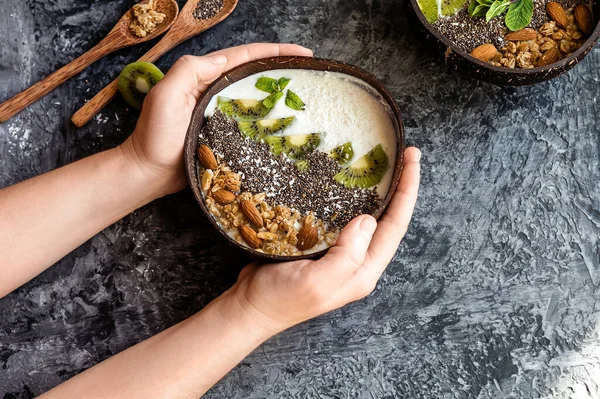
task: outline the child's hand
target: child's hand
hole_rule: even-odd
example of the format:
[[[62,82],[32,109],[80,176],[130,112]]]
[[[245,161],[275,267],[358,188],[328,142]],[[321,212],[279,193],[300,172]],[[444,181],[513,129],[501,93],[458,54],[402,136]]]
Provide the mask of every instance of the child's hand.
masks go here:
[[[149,187],[157,187],[156,197],[174,193],[184,188],[187,184],[183,162],[183,143],[197,99],[206,88],[220,75],[236,66],[257,59],[283,55],[312,56],[312,51],[296,45],[286,44],[251,44],[223,50],[202,57],[184,56],[178,60],[164,78],[147,96],[135,131],[121,147],[126,158],[137,164],[149,183]]]
[[[315,261],[301,261],[279,264],[261,265],[251,264],[242,271],[234,288],[224,295],[234,298],[232,311],[249,322],[248,330],[269,336],[301,322],[338,308],[346,304],[364,297],[372,292],[379,278],[394,255],[408,227],[417,197],[420,177],[420,150],[409,147],[405,152],[404,165],[401,181],[389,207],[378,223],[370,216],[364,215],[355,219],[344,228],[337,242],[322,259]]]

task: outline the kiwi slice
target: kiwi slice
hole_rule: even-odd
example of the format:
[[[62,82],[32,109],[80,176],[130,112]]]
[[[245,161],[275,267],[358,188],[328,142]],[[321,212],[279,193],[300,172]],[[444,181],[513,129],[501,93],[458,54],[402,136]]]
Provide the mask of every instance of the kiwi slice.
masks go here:
[[[429,23],[437,21],[440,16],[452,16],[459,12],[466,5],[469,0],[417,0],[420,8],[423,14]]]
[[[441,2],[441,16],[452,16],[459,12],[466,4],[469,0],[437,0]]]
[[[233,99],[222,97],[218,97],[217,103],[220,110],[228,116],[239,121],[255,120],[264,118],[271,110],[264,105],[262,101],[250,99]]]
[[[136,62],[128,65],[122,70],[118,80],[118,88],[127,103],[137,109],[141,109],[145,97],[150,91],[164,76],[163,72],[153,64],[148,62]]]
[[[429,23],[435,22],[438,18],[438,7],[437,0],[416,0],[423,14]]]
[[[348,163],[354,156],[354,152],[351,141],[341,145],[335,148],[329,152],[330,157],[336,160],[341,165]]]
[[[314,151],[319,145],[321,141],[321,134],[317,133],[311,133],[309,134],[305,134],[285,136],[271,136],[264,139],[265,141],[270,147],[273,154],[278,155],[282,153],[293,159],[299,159]]]
[[[254,121],[242,121],[238,122],[239,130],[246,136],[254,139],[259,140],[283,130],[292,124],[296,117],[286,117],[288,118],[276,119],[265,119]]]
[[[304,171],[303,172],[308,170],[310,166],[308,161],[306,160],[299,160],[295,162],[295,165],[300,171]]]
[[[349,188],[367,188],[372,187],[380,183],[389,166],[387,155],[380,144],[379,144],[368,153],[353,163],[342,169],[334,178],[337,182]]]

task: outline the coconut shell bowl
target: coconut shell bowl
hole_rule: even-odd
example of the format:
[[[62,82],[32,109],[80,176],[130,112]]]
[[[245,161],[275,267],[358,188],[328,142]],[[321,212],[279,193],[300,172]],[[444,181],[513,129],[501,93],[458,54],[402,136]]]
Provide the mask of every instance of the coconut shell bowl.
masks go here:
[[[531,69],[516,68],[512,69],[504,66],[499,66],[477,58],[477,54],[465,52],[446,37],[431,23],[427,19],[419,7],[417,0],[411,0],[406,2],[409,17],[412,23],[430,45],[441,60],[452,70],[458,71],[467,76],[502,86],[521,86],[537,84],[557,77],[571,69],[585,58],[597,42],[600,35],[599,17],[600,13],[600,2],[594,1],[586,28],[588,34],[584,36],[585,42],[576,50],[566,57],[555,61],[550,56],[547,63],[538,61]]]
[[[395,162],[390,162],[390,168],[394,168],[390,189],[378,208],[372,215],[379,220],[388,205],[398,185],[402,171],[403,157],[405,146],[403,124],[399,109],[391,93],[371,74],[357,67],[337,61],[306,57],[274,57],[255,61],[234,68],[215,81],[202,95],[198,101],[185,139],[184,150],[185,166],[190,186],[194,196],[200,207],[216,230],[220,232],[230,244],[240,249],[259,261],[270,262],[281,262],[305,259],[313,259],[321,257],[326,253],[327,249],[316,252],[294,256],[274,255],[255,250],[236,241],[220,224],[208,209],[201,185],[202,178],[197,153],[199,145],[199,134],[206,122],[205,113],[213,97],[230,85],[251,75],[272,70],[294,69],[335,72],[352,76],[366,83],[376,90],[387,105],[395,129],[397,148],[397,154]]]

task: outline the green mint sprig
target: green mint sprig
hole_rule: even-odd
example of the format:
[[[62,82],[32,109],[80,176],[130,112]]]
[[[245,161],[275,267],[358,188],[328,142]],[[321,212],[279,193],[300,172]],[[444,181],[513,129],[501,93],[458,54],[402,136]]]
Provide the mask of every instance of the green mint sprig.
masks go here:
[[[506,26],[512,31],[521,30],[530,24],[533,16],[533,0],[472,0],[467,11],[471,17],[486,17],[486,22],[490,22],[494,18],[500,16],[506,12],[505,21]]]
[[[285,78],[281,78],[278,80],[271,78],[262,76],[258,79],[255,85],[256,88],[262,91],[272,94],[276,92],[282,92],[286,88],[290,81],[290,79]]]
[[[267,97],[263,100],[263,105],[269,109],[273,109],[276,104],[283,96],[283,92],[279,91],[273,93]]]
[[[512,31],[517,31],[523,29],[529,25],[532,19],[533,15],[534,7],[533,0],[518,0],[515,2],[511,3],[505,18],[505,23],[508,28]]]
[[[263,91],[271,94],[262,101],[264,106],[270,109],[272,109],[283,96],[283,92],[291,81],[291,79],[285,78],[281,78],[278,80],[268,77],[263,76],[258,79],[255,85],[256,88]],[[288,89],[285,102],[289,108],[299,111],[305,111],[305,104],[298,95],[290,90]]]
[[[509,7],[511,3],[510,1],[502,0],[497,0],[492,3],[492,4],[487,12],[485,16],[486,18],[486,22],[490,23],[490,20],[504,13]]]
[[[286,95],[285,104],[290,108],[297,111],[304,111],[305,109],[305,104],[298,95],[291,90],[288,90]]]
[[[258,79],[255,85],[256,88],[260,90],[271,94],[263,100],[263,105],[271,110],[276,104],[283,96],[283,90],[286,88],[290,81],[290,79],[285,78],[281,78],[278,80],[271,78],[262,76]]]

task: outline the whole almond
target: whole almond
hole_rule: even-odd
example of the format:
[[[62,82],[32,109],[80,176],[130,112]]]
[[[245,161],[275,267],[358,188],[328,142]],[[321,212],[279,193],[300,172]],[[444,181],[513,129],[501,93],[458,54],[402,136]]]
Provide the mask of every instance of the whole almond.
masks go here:
[[[552,64],[556,62],[560,59],[560,51],[555,46],[544,53],[537,66],[539,67],[546,66]]]
[[[298,249],[303,251],[310,249],[316,245],[319,239],[318,236],[318,231],[316,227],[309,223],[305,223],[303,227],[299,230],[298,239],[297,245]]]
[[[566,29],[569,24],[569,21],[566,13],[563,7],[559,3],[555,2],[550,2],[546,4],[546,10],[551,19],[555,21],[557,25],[561,27]]]
[[[592,12],[590,10],[585,4],[580,4],[575,7],[574,12],[574,16],[575,22],[577,26],[584,34],[589,35],[591,34],[594,28],[594,24]]]
[[[235,194],[227,190],[223,189],[220,189],[213,193],[213,198],[219,203],[224,205],[232,203],[235,199],[236,198]]]
[[[493,44],[484,44],[476,48],[471,52],[471,56],[472,56],[480,60],[485,62],[489,61],[496,56],[498,52],[496,48]]]
[[[258,238],[257,233],[253,229],[246,225],[240,225],[238,229],[240,234],[244,240],[251,248],[256,249],[261,247],[263,243],[262,239]]]
[[[506,40],[513,41],[524,41],[533,40],[537,38],[537,31],[531,28],[525,28],[518,31],[508,33],[505,37]]]
[[[253,203],[247,200],[243,200],[240,204],[240,207],[245,217],[253,224],[258,227],[264,227],[264,222],[262,217],[260,213]]]
[[[218,169],[218,164],[216,159],[211,149],[207,145],[202,144],[198,148],[197,152],[199,161],[204,168],[214,170]]]

